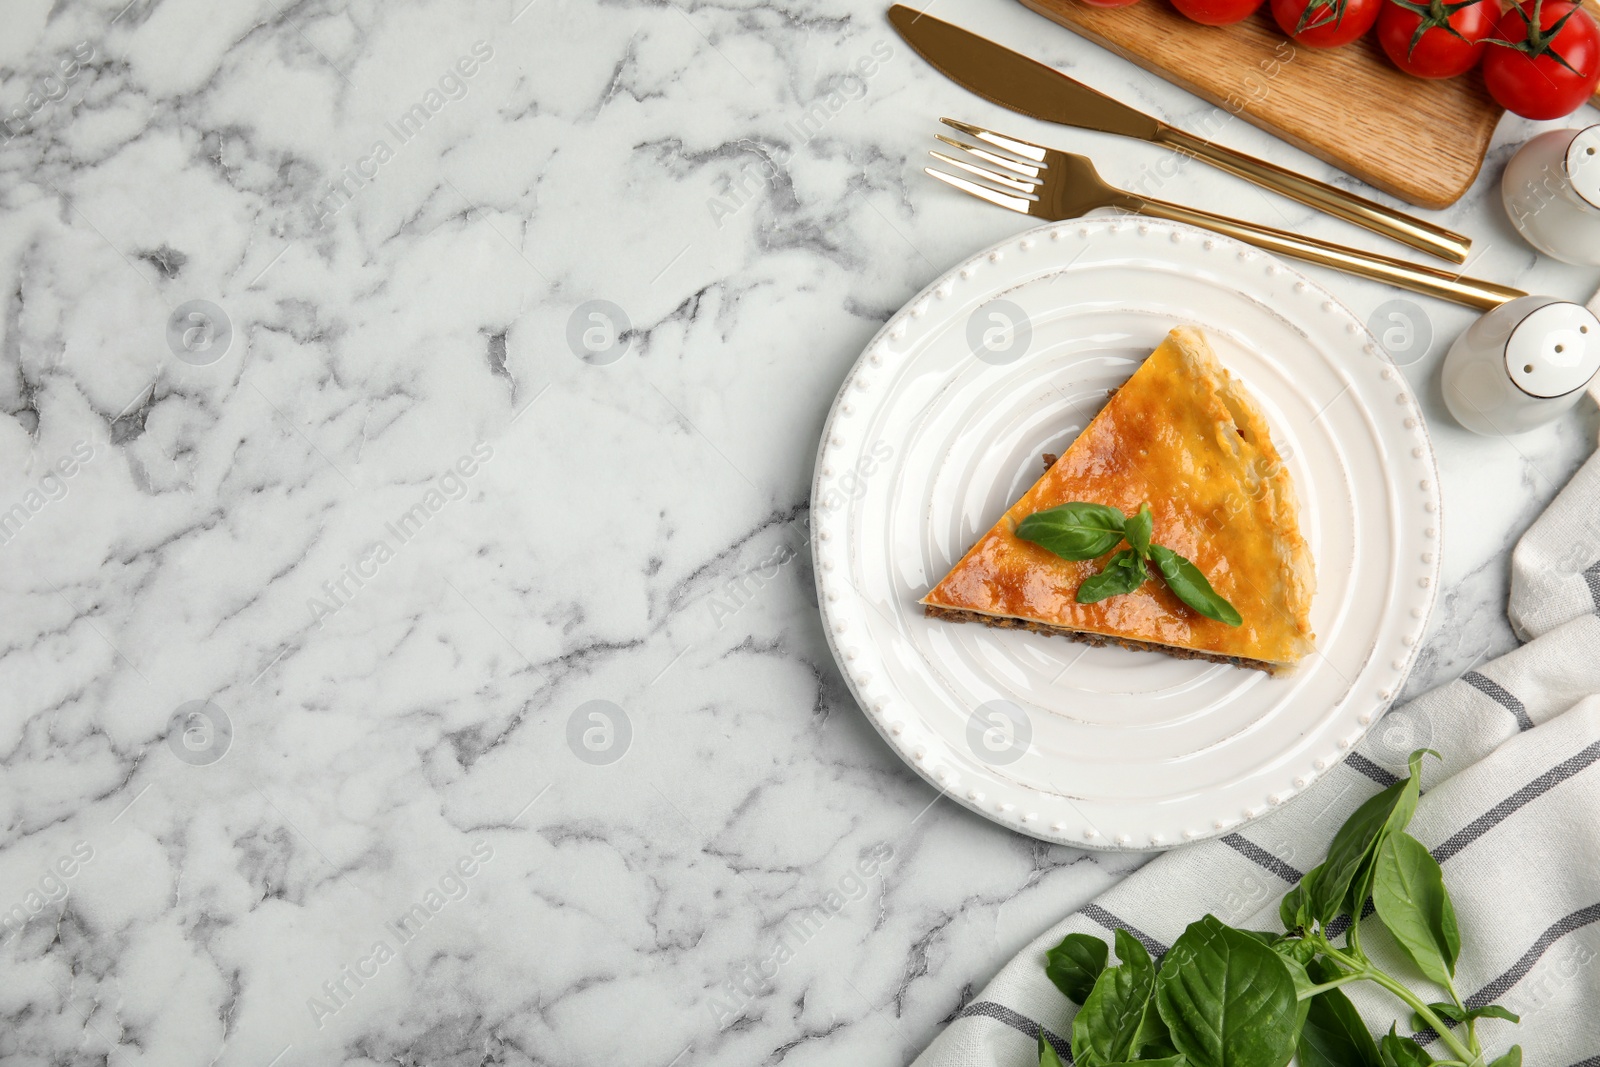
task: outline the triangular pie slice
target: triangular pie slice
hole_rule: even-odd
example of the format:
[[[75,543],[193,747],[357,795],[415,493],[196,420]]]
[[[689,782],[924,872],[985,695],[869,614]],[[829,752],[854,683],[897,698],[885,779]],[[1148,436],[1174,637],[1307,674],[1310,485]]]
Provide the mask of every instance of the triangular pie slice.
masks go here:
[[[1309,610],[1315,586],[1314,563],[1299,527],[1294,487],[1256,402],[1221,365],[1200,331],[1181,326],[1171,332],[1036,484],[980,539],[922,601],[929,616],[1064,635],[1076,640],[1211,660],[1278,673],[1291,667],[1313,649]],[[1099,571],[1106,558],[1074,563],[1014,534],[1018,523],[1033,513],[1073,500],[1112,505],[1131,517],[1147,501],[1154,515],[1153,540],[1189,558],[1243,617],[1237,627],[1205,617],[1183,604],[1155,574],[1135,591],[1082,605],[1074,599],[1081,581]]]

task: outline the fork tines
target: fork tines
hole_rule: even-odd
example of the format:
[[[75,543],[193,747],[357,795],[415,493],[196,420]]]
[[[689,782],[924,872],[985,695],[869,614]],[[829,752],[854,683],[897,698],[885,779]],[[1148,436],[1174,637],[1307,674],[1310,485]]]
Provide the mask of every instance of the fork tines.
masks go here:
[[[940,121],[956,130],[994,145],[1025,159],[1038,163],[1044,160],[1048,149],[1036,144],[994,132],[978,126],[966,123],[943,116]]]
[[[944,123],[954,129],[1002,150],[1010,155],[999,153],[940,134],[936,136],[939,141],[965,154],[963,159],[936,150],[929,152],[936,160],[983,180],[977,181],[930,167],[924,168],[927,174],[957,189],[996,205],[1025,214],[1037,203],[1039,189],[1043,184],[1045,148],[949,118],[942,118]]]

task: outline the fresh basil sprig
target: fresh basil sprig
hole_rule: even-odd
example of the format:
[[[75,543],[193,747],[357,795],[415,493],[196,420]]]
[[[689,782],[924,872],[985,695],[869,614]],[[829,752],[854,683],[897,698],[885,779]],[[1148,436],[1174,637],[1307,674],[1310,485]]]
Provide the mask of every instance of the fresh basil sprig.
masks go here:
[[[1147,502],[1131,518],[1115,507],[1088,502],[1069,502],[1025,516],[1016,529],[1016,537],[1035,543],[1068,561],[1087,561],[1103,556],[1125,540],[1130,547],[1111,556],[1099,572],[1082,581],[1076,594],[1077,603],[1088,604],[1135,591],[1151,576],[1151,564],[1169,588],[1183,603],[1203,616],[1230,626],[1241,626],[1242,619],[1236,609],[1212,587],[1203,573],[1186,557],[1153,541],[1153,515]]]
[[[1069,999],[1083,1006],[1071,1022],[1073,1061],[1081,1067],[1283,1067],[1296,1052],[1303,1067],[1521,1067],[1521,1047],[1514,1045],[1493,1060],[1485,1054],[1476,1026],[1484,1018],[1518,1023],[1517,1015],[1494,1003],[1468,1008],[1452,984],[1461,939],[1440,866],[1424,845],[1405,832],[1417,802],[1422,760],[1431,750],[1419,750],[1410,756],[1410,775],[1363,804],[1336,833],[1325,862],[1309,871],[1280,904],[1284,933],[1236,929],[1209,915],[1191,924],[1160,961],[1153,964],[1143,944],[1124,928],[1114,931],[1117,963],[1107,967],[1107,945],[1099,938],[1074,932],[1047,953],[1046,974]],[[1341,986],[1362,980],[1375,982],[1411,1008],[1414,1029],[1432,1029],[1447,1052],[1438,1059],[1393,1027],[1377,1041]],[[1373,963],[1360,946],[1360,920],[1370,894],[1380,920],[1431,989],[1443,988],[1451,999],[1434,1003]],[[1040,1067],[1057,1067],[1062,1062],[1041,1035]],[[1351,919],[1341,934],[1333,924],[1341,915]]]

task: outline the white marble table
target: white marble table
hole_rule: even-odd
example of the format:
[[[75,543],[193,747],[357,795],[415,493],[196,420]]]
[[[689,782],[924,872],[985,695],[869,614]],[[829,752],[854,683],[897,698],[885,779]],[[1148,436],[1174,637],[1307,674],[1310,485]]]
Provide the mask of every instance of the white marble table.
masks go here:
[[[960,198],[920,173],[940,113],[1089,151],[1112,181],[1133,182],[1162,159],[1155,148],[1039,125],[967,96],[908,53],[874,4],[597,4],[566,0],[355,5],[16,0],[0,38],[3,326],[0,354],[0,910],[0,1062],[191,1065],[905,1063],[1015,948],[1141,862],[1035,844],[942,801],[891,754],[849,701],[819,632],[803,534],[815,437],[839,379],[884,318],[949,264],[1021,227],[1021,220]],[[1502,613],[1509,545],[1594,445],[1593,408],[1516,442],[1474,438],[1447,422],[1436,386],[1438,358],[1470,313],[1420,299],[1433,320],[1434,352],[1406,369],[1429,410],[1445,483],[1445,587],[1412,692],[1513,644]],[[1181,125],[1201,120],[1206,107],[1004,0],[940,0],[938,9]],[[1508,120],[1477,189],[1442,219],[1477,238],[1475,274],[1584,299],[1598,276],[1535,259],[1498,211],[1494,180],[1531,125]],[[1166,194],[1330,238],[1363,234],[1193,167]],[[628,322],[608,362],[577,359],[567,338],[592,326],[590,300],[619,307]],[[1220,139],[1322,176],[1329,169],[1236,122]],[[1372,284],[1321,276],[1362,315],[1394,295]],[[194,300],[230,338],[187,318],[169,343],[167,319]]]

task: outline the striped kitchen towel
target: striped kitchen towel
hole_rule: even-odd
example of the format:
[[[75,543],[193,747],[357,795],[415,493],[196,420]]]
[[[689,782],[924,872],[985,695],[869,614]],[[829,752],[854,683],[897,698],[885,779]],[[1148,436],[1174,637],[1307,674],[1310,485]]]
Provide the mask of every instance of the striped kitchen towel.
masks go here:
[[[1456,983],[1470,1006],[1496,1001],[1522,1016],[1521,1026],[1493,1019],[1479,1023],[1479,1033],[1492,1056],[1519,1042],[1528,1067],[1600,1067],[1600,614],[1600,457],[1592,457],[1519,543],[1513,557],[1510,621],[1528,643],[1388,713],[1348,758],[1289,805],[1236,834],[1175,849],[1152,861],[1099,898],[1039,936],[964,1007],[916,1062],[917,1067],[1026,1067],[1037,1064],[1035,1043],[1041,1030],[1068,1063],[1073,1006],[1043,974],[1045,952],[1072,931],[1110,939],[1113,928],[1126,927],[1158,957],[1192,921],[1209,912],[1234,925],[1277,931],[1278,900],[1321,859],[1334,832],[1361,802],[1405,773],[1406,755],[1417,747],[1434,747],[1445,759],[1425,763],[1422,798],[1410,830],[1441,862],[1459,917],[1463,946]],[[1408,1009],[1368,982],[1345,987],[1368,1022],[1412,1033]],[[1390,973],[1416,975],[1375,923],[1362,945]],[[1424,1031],[1415,1038],[1434,1049],[1434,1035]]]

